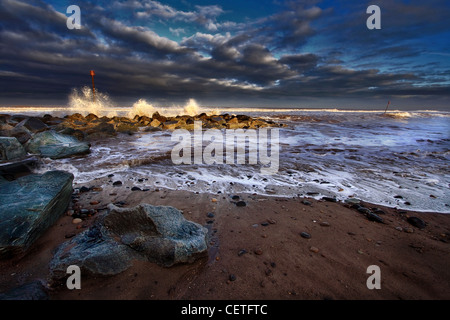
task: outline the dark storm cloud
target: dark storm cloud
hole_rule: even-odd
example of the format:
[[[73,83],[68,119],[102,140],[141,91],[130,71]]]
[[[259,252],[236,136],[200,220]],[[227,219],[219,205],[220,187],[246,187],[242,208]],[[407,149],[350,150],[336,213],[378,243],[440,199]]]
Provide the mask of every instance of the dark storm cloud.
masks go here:
[[[345,29],[355,23],[352,15],[336,24],[342,31],[335,30],[320,21],[332,15],[332,9],[322,7],[315,1],[308,5],[290,1],[283,10],[262,18],[245,22],[219,21],[224,12],[220,5],[191,6],[191,10],[179,10],[156,1],[116,1],[109,6],[102,7],[88,2],[82,4],[82,30],[67,30],[65,15],[42,1],[22,1],[0,0],[0,102],[29,97],[65,102],[71,90],[89,84],[89,70],[95,69],[99,90],[109,93],[115,100],[134,102],[141,97],[164,100],[194,98],[225,102],[232,97],[245,102],[252,99],[317,98],[407,96],[445,96],[449,86],[435,85],[448,80],[448,72],[436,71],[434,76],[423,71],[431,65],[423,62],[421,69],[408,68],[408,64],[380,68],[367,62],[389,56],[397,59],[412,58],[422,55],[425,50],[412,45],[394,44],[393,40],[376,40],[372,34],[366,39],[367,29],[354,27],[353,41],[342,38],[351,31]],[[147,16],[156,17],[171,25],[175,21],[194,24],[204,28],[178,42],[163,36],[147,25],[139,23]],[[324,36],[333,35],[344,42],[327,51],[302,52],[303,47],[317,34],[325,31]],[[419,15],[420,9],[394,5],[392,11],[410,10],[414,16]],[[345,62],[353,59],[359,63],[349,67]],[[424,11],[428,19],[436,10]],[[407,28],[409,22],[399,23],[399,28]],[[382,49],[373,44],[390,43]],[[350,58],[346,55],[348,51],[357,51]],[[425,17],[418,21],[425,26]],[[173,30],[182,29],[175,24]],[[386,31],[392,34],[398,31]]]

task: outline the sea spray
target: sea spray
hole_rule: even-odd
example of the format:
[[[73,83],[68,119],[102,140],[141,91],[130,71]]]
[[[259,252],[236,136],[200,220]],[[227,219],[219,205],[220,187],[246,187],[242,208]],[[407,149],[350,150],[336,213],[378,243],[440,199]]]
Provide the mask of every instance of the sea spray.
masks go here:
[[[134,103],[131,110],[127,114],[128,118],[132,118],[137,115],[140,116],[147,116],[152,117],[153,113],[157,112],[162,115],[167,116],[189,115],[192,116],[198,115],[200,112],[200,108],[197,102],[193,99],[189,99],[184,106],[176,105],[169,107],[165,107],[159,106],[157,107],[150,103],[148,103],[146,99],[140,99]]]
[[[98,116],[105,116],[109,117],[116,116],[116,112],[113,107],[113,104],[108,95],[103,93],[96,90],[95,95],[95,103],[93,100],[93,93],[91,88],[84,86],[79,90],[74,88],[72,92],[69,96],[69,102],[68,106],[71,113],[79,113],[85,116],[91,113],[95,114]]]
[[[140,99],[135,103],[133,104],[132,108],[133,109],[129,111],[127,117],[132,118],[136,116],[146,116],[151,117],[153,113],[157,111],[155,107],[151,104],[150,104],[144,99]]]
[[[185,106],[184,109],[185,114],[192,116],[194,116],[198,114],[199,112],[199,107],[197,103],[194,99],[189,99],[189,100]]]

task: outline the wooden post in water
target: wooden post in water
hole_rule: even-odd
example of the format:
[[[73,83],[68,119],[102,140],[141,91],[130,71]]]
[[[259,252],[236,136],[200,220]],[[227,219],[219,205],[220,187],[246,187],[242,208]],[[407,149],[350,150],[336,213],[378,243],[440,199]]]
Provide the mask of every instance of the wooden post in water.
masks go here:
[[[388,107],[390,103],[390,102],[389,100],[385,110],[384,114],[386,114]]]
[[[90,74],[92,78],[93,94],[93,101],[95,104],[95,89],[94,78],[95,74],[93,69],[92,71],[91,69]]]

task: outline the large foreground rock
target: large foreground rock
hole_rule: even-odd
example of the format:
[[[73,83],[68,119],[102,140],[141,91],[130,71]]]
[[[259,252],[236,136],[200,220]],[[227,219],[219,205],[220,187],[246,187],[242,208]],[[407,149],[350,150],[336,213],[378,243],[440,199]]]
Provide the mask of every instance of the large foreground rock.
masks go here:
[[[66,272],[68,265],[77,265],[84,272],[96,275],[112,275],[120,273],[130,267],[133,259],[155,262],[161,266],[168,267],[180,263],[192,262],[197,258],[206,254],[207,246],[207,229],[196,223],[186,220],[180,211],[173,207],[159,206],[154,206],[147,204],[142,204],[133,208],[119,208],[113,205],[108,206],[109,211],[87,230],[61,245],[57,250],[50,264],[50,269],[54,279],[60,279],[67,276]]]
[[[71,199],[73,175],[70,173],[62,171],[51,171],[41,175],[34,174],[22,177],[10,182],[4,180],[0,180],[0,258],[10,257],[11,255],[25,252],[27,248],[45,232],[65,211]]]
[[[91,146],[87,142],[83,142],[72,136],[61,134],[51,130],[50,131],[46,131],[35,134],[25,145],[28,152],[55,159],[67,157],[78,154],[82,154],[88,152]]]

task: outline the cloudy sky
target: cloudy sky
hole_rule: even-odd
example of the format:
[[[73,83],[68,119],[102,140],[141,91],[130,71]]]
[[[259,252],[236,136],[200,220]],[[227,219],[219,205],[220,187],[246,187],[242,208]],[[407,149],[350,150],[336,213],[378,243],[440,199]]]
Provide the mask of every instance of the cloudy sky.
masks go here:
[[[26,1],[0,0],[0,105],[47,104],[66,105],[71,89],[91,85],[90,70],[96,70],[95,83],[99,91],[106,93],[120,106],[130,105],[142,98],[154,104],[172,104],[194,98],[202,105],[219,106],[369,108],[384,108],[388,100],[399,109],[450,109],[450,3],[446,0],[314,1],[253,0],[191,1],[116,0],[100,1]],[[368,30],[366,8],[373,3],[381,8],[381,29]],[[81,29],[67,29],[67,7],[74,4],[81,8]]]

